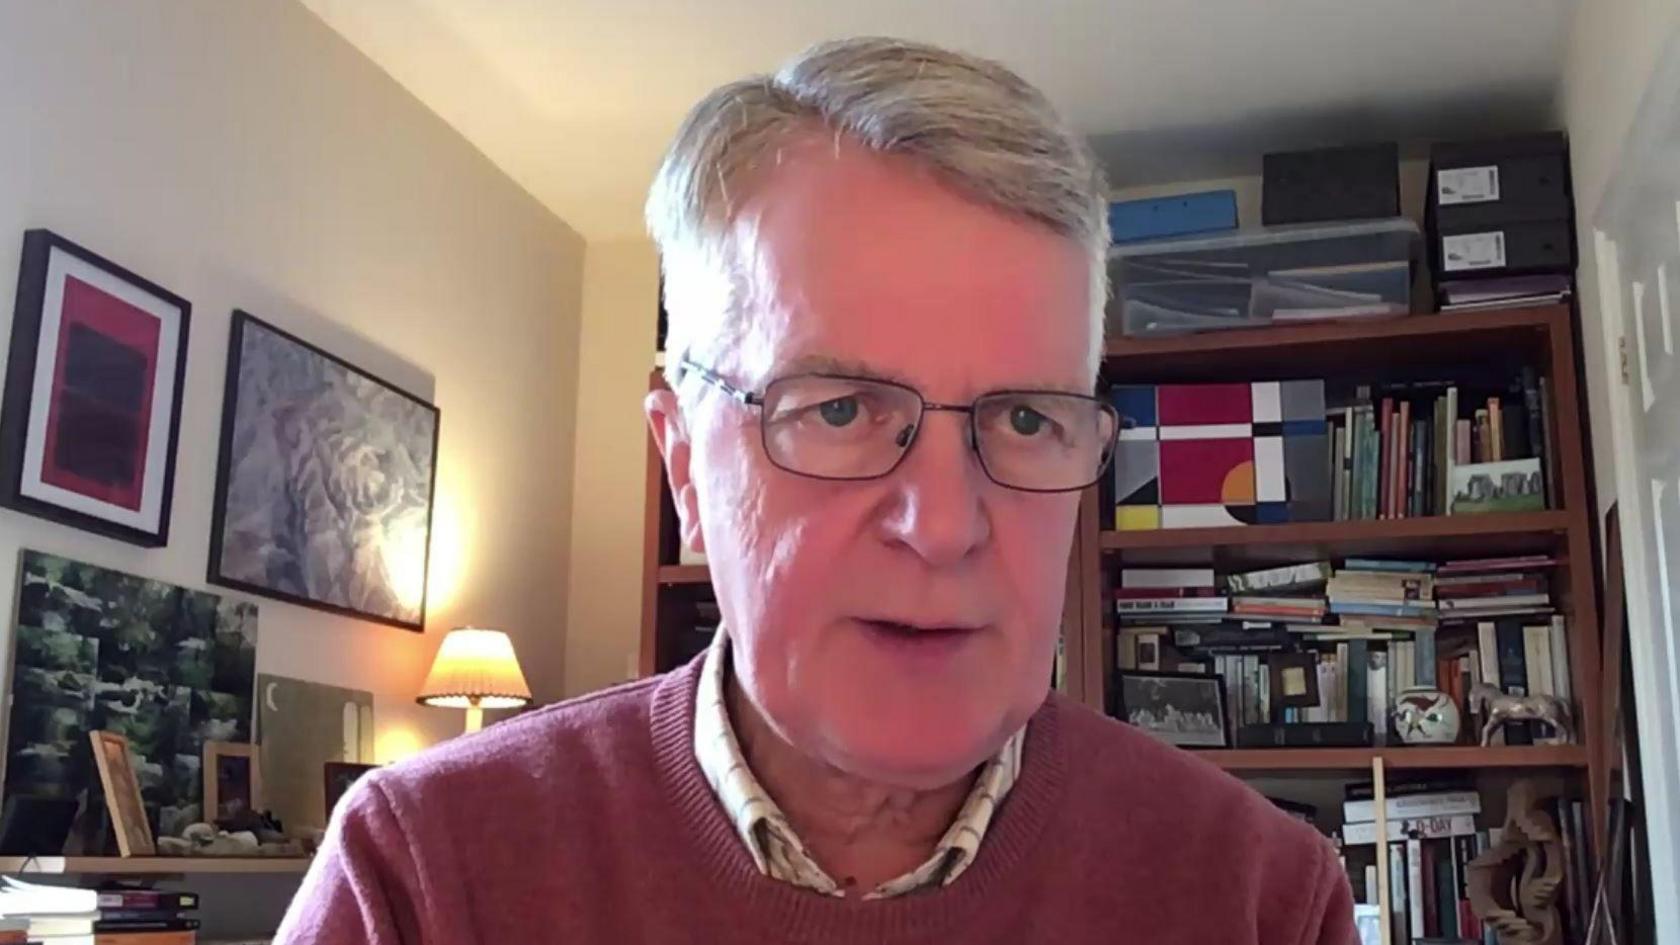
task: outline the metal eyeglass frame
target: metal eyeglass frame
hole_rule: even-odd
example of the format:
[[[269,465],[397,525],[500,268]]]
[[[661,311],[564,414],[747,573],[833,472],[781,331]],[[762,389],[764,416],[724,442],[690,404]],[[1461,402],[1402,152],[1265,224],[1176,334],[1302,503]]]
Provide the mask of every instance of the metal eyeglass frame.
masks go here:
[[[1000,487],[1035,494],[1057,494],[1081,491],[1101,480],[1113,457],[1123,419],[1113,405],[1097,397],[1052,390],[1000,390],[984,393],[968,404],[948,404],[928,401],[919,391],[907,385],[874,377],[816,372],[792,376],[863,382],[897,388],[915,396],[921,406],[907,442],[903,443],[897,459],[882,473],[863,476],[825,476],[791,468],[778,461],[771,448],[764,412],[765,392],[753,392],[735,386],[716,372],[683,356],[678,363],[682,371],[692,371],[704,382],[745,406],[759,408],[761,442],[767,456],[776,467],[795,475],[825,481],[869,481],[890,476],[903,462],[915,445],[922,428],[922,417],[929,411],[968,414],[969,446],[987,479]],[[976,407],[984,399],[1007,394],[1050,395],[1087,400],[1114,418],[1114,425],[1092,477],[1079,485],[1052,489],[1029,488],[999,480],[990,469],[980,448],[975,416]],[[792,378],[777,378],[772,384]]]

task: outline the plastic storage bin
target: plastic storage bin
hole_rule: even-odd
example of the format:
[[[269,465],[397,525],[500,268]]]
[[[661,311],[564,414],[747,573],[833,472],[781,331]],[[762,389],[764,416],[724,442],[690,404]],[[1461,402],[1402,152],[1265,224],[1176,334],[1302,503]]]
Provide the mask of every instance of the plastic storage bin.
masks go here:
[[[1267,228],[1215,236],[1110,247],[1108,262],[1114,296],[1108,312],[1109,332],[1138,336],[1250,327],[1274,322],[1409,313],[1413,267],[1422,238],[1417,225],[1404,218],[1389,219]]]

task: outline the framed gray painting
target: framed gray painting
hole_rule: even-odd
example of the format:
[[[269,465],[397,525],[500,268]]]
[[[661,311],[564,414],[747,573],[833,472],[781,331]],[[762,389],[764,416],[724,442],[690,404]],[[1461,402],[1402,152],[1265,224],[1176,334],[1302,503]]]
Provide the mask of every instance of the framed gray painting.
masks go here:
[[[433,405],[331,354],[245,312],[235,310],[231,329],[208,577],[212,583],[340,614],[422,632],[440,413]]]

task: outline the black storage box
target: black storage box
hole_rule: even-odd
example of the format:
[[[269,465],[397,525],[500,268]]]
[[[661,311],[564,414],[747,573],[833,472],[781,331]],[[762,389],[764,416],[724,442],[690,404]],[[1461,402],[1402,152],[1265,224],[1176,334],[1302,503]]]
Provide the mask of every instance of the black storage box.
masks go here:
[[[1432,149],[1426,220],[1430,267],[1437,283],[1461,279],[1560,273],[1572,274],[1577,260],[1572,193],[1566,138],[1559,132],[1495,140],[1438,144]]]
[[[1397,144],[1382,144],[1266,154],[1263,159],[1262,223],[1269,225],[1392,217],[1400,216]]]

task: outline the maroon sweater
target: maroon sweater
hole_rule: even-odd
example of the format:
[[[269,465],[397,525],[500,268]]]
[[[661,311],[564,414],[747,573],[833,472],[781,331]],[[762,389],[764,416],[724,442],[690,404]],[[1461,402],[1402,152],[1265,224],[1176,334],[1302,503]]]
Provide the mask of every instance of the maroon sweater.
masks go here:
[[[996,815],[972,867],[952,885],[881,902],[830,898],[760,875],[691,754],[697,662],[675,673],[605,691],[505,722],[364,778],[346,799],[275,941],[284,945],[530,945],[537,943],[1084,943],[1347,945],[1355,941],[1349,888],[1329,842],[1215,767],[1054,694],[1030,721],[1020,779]]]

